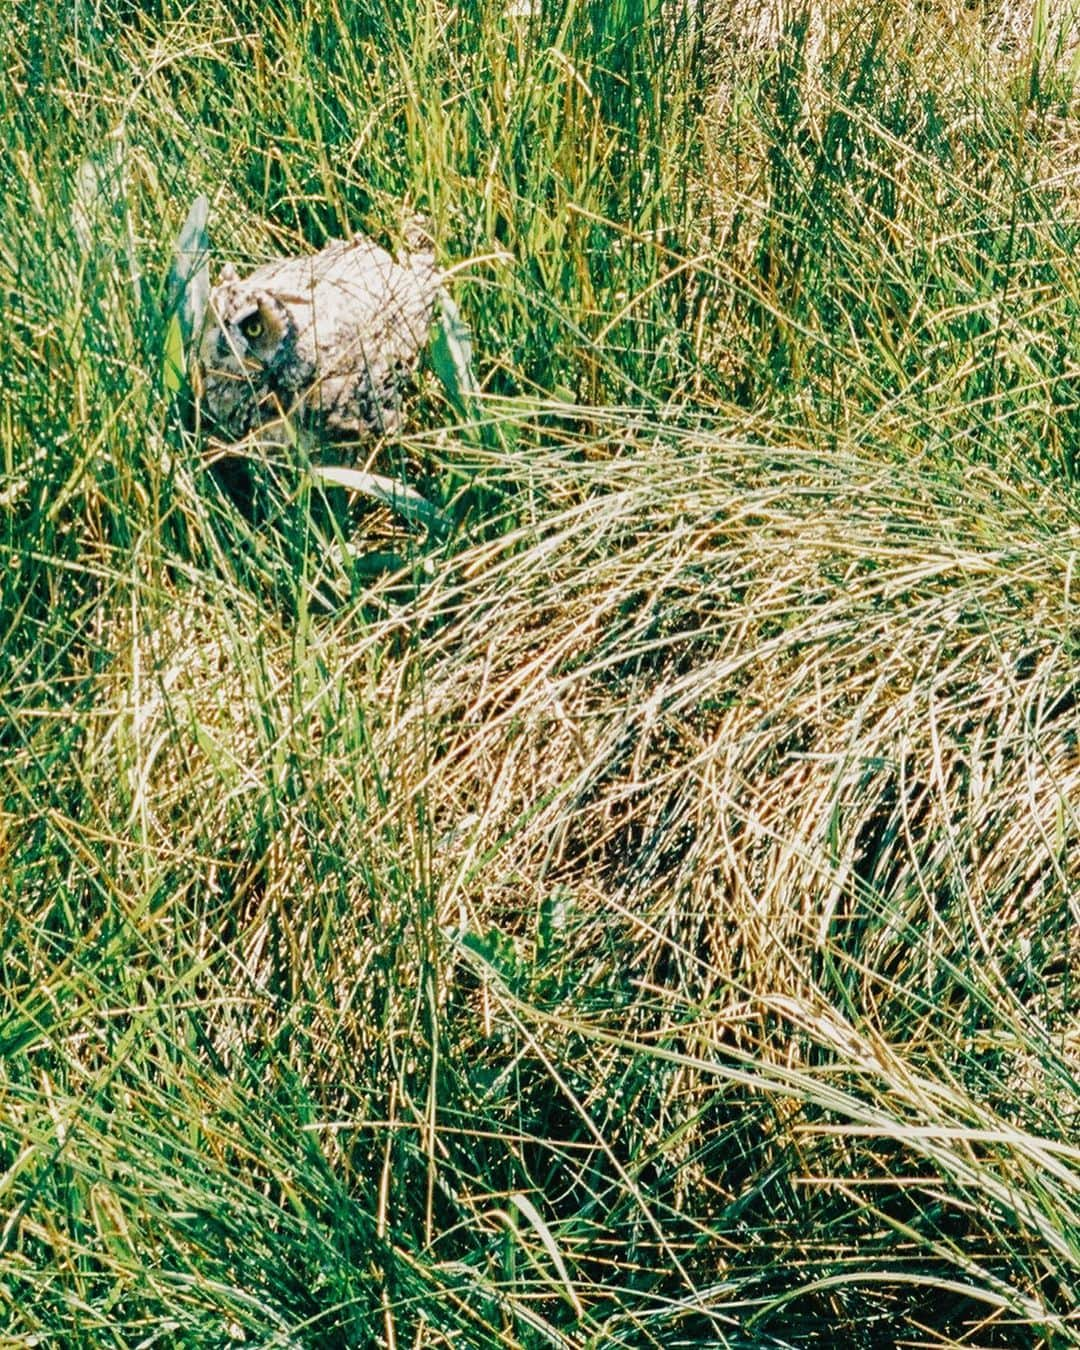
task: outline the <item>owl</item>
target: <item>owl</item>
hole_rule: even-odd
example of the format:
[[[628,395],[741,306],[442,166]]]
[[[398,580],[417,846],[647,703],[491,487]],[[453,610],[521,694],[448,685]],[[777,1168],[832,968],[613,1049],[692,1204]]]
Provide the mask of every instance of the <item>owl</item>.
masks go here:
[[[431,252],[415,252],[396,259],[368,238],[359,235],[348,241],[336,240],[314,255],[283,258],[262,265],[243,278],[228,264],[210,293],[197,350],[195,382],[203,410],[217,431],[234,441],[257,429],[270,439],[287,440],[287,421],[336,437],[363,440],[395,430],[401,423],[401,395],[411,382],[426,343],[440,289],[440,278]]]

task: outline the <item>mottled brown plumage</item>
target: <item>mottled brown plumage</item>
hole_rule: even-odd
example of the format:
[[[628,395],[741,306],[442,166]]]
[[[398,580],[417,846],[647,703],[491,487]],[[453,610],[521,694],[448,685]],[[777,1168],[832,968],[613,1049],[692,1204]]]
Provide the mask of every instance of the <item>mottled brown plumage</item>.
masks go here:
[[[413,377],[431,325],[440,282],[431,252],[419,252],[396,259],[369,239],[359,236],[350,241],[333,241],[317,254],[273,260],[242,278],[228,265],[211,292],[198,353],[198,380],[204,412],[220,433],[235,440],[258,428],[279,439],[286,433],[286,420],[340,437],[362,439],[392,431],[399,425],[401,395]]]

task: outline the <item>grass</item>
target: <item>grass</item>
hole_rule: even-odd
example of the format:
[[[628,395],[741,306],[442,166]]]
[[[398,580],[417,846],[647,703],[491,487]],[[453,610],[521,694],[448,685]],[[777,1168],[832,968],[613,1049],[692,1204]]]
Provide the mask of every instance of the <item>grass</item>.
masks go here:
[[[0,351],[0,1344],[66,1346],[1039,1347],[1080,1345],[1080,1015],[1077,1003],[1077,357],[1077,22],[1070,5],[678,6],[643,0],[496,5],[207,5],[8,7],[8,78],[0,86],[0,270],[8,332]],[[395,246],[414,210],[426,215],[472,333],[479,390],[467,417],[426,377],[403,438],[374,452],[369,467],[416,484],[457,524],[443,539],[313,480],[294,457],[254,453],[241,474],[165,392],[163,301],[171,244],[193,198],[208,193],[216,260],[250,261],[361,229]]]

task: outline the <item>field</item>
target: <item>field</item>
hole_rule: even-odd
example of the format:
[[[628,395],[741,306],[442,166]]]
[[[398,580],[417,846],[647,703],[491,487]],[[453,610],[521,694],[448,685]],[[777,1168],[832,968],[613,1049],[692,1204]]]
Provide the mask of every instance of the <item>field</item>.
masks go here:
[[[1080,1347],[1080,712],[1076,696],[1080,614],[1080,20],[1071,1],[715,4],[712,0],[320,0],[10,3],[0,97],[0,933],[0,1347],[427,1347],[1036,1348]],[[447,380],[445,336],[410,398],[407,432],[366,448],[361,466],[422,492],[446,527],[435,529],[312,474],[308,447],[226,449],[199,423],[170,366],[166,282],[177,233],[198,193],[208,195],[214,273],[362,230],[393,250],[422,215],[472,341]]]

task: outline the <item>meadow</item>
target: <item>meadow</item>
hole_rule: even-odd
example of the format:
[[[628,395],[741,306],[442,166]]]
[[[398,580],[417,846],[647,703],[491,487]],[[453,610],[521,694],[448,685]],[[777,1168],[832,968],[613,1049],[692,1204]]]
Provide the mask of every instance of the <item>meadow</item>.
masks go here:
[[[1080,726],[1074,662],[1080,640],[1080,19],[1071,0],[717,3],[712,0],[205,0],[9,2],[0,97],[0,1347],[429,1347],[1006,1348],[1080,1346],[1080,951]],[[365,466],[423,493],[442,530],[313,476],[304,449],[225,448],[201,425],[170,374],[167,280],[176,235],[198,193],[208,196],[214,272],[363,231],[393,250],[422,214],[469,335],[475,389],[424,370],[402,435],[372,447]]]

